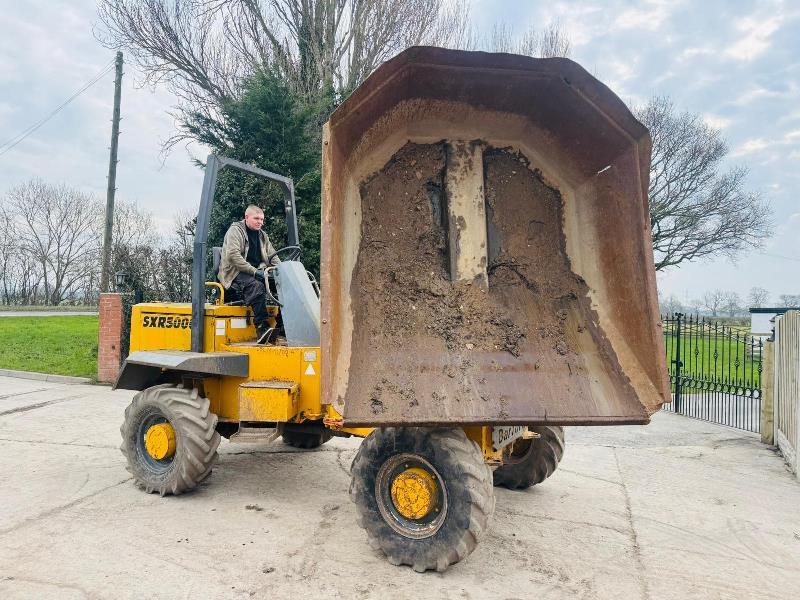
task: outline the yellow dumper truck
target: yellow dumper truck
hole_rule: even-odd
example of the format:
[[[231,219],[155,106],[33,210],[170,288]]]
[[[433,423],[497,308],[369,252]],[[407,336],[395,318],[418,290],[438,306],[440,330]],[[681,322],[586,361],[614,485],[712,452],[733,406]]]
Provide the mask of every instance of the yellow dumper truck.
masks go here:
[[[139,391],[124,414],[122,449],[135,482],[146,491],[176,495],[191,490],[211,473],[221,436],[234,442],[283,440],[294,447],[313,448],[336,436],[365,437],[353,462],[350,495],[371,545],[382,550],[391,563],[441,571],[470,554],[486,529],[495,504],[493,485],[524,489],[551,476],[564,452],[563,425],[645,424],[669,397],[657,304],[647,202],[650,143],[648,132],[610,90],[573,61],[415,47],[380,66],[331,116],[323,131],[322,263],[319,288],[300,262],[292,180],[222,157],[208,157],[194,248],[192,304],[144,303],[132,308],[130,351],[115,386]],[[284,188],[288,236],[278,265],[267,273],[276,293],[270,309],[275,343],[257,344],[251,312],[206,274],[207,235],[217,173],[234,168],[275,181]],[[214,303],[206,302],[206,287],[217,288]]]

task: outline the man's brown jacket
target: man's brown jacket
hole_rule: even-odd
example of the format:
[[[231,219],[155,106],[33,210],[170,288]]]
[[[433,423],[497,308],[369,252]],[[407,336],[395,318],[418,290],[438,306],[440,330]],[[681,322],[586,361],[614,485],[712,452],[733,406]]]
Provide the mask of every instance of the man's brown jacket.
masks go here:
[[[246,261],[249,245],[245,221],[233,222],[225,235],[223,243],[218,279],[221,284],[227,289],[240,272],[255,274],[256,269]],[[268,256],[276,252],[263,228],[259,233],[261,244],[261,262],[258,268],[266,268]],[[271,262],[271,267],[281,262],[275,255]]]

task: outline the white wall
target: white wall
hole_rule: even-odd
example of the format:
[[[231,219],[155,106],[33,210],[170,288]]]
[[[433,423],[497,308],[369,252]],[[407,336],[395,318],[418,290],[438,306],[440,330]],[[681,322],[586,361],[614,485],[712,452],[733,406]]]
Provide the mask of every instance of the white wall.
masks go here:
[[[774,325],[770,321],[775,317],[777,313],[751,313],[751,335],[769,335],[772,331]]]

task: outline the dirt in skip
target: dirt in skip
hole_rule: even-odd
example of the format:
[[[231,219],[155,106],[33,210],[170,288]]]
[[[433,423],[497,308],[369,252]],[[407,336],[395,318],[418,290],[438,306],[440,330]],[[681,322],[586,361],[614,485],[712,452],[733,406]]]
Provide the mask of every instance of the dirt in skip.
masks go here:
[[[552,413],[553,394],[586,394],[588,386],[584,362],[576,345],[580,338],[605,346],[599,354],[606,356],[611,350],[592,322],[586,283],[570,270],[562,228],[562,199],[557,191],[547,186],[522,156],[503,149],[484,148],[484,177],[489,243],[488,290],[477,283],[450,281],[445,173],[447,145],[441,143],[428,145],[406,144],[383,169],[361,183],[361,242],[351,290],[354,316],[354,333],[345,417],[351,421],[370,418],[377,422],[440,422],[450,419],[491,418],[502,419]],[[531,385],[540,388],[543,406],[530,407]]]
[[[582,364],[569,339],[567,328],[573,320],[577,330],[584,330],[589,288],[582,279],[571,271],[562,230],[562,200],[558,191],[546,185],[538,172],[531,170],[524,156],[500,149],[489,149],[484,153],[485,196],[490,234],[489,279],[490,294],[496,303],[517,308],[515,318],[530,338],[528,342],[538,356],[562,361],[569,369],[582,370]]]

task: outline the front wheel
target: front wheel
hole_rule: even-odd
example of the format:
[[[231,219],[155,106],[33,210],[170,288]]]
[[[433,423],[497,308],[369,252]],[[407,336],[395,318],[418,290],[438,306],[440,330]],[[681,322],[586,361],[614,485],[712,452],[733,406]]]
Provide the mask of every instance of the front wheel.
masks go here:
[[[121,429],[122,441],[121,450],[127,460],[127,468],[137,485],[149,493],[178,495],[194,488],[209,475],[216,458],[221,435],[216,431],[217,416],[211,412],[209,400],[199,396],[197,390],[168,384],[151,387],[138,393],[127,408]]]
[[[359,526],[365,529],[371,546],[382,551],[392,565],[410,565],[417,572],[434,569],[440,572],[469,555],[475,548],[486,529],[495,506],[491,471],[484,461],[480,448],[459,429],[387,428],[374,430],[363,442],[352,464],[350,496],[357,509]]]

